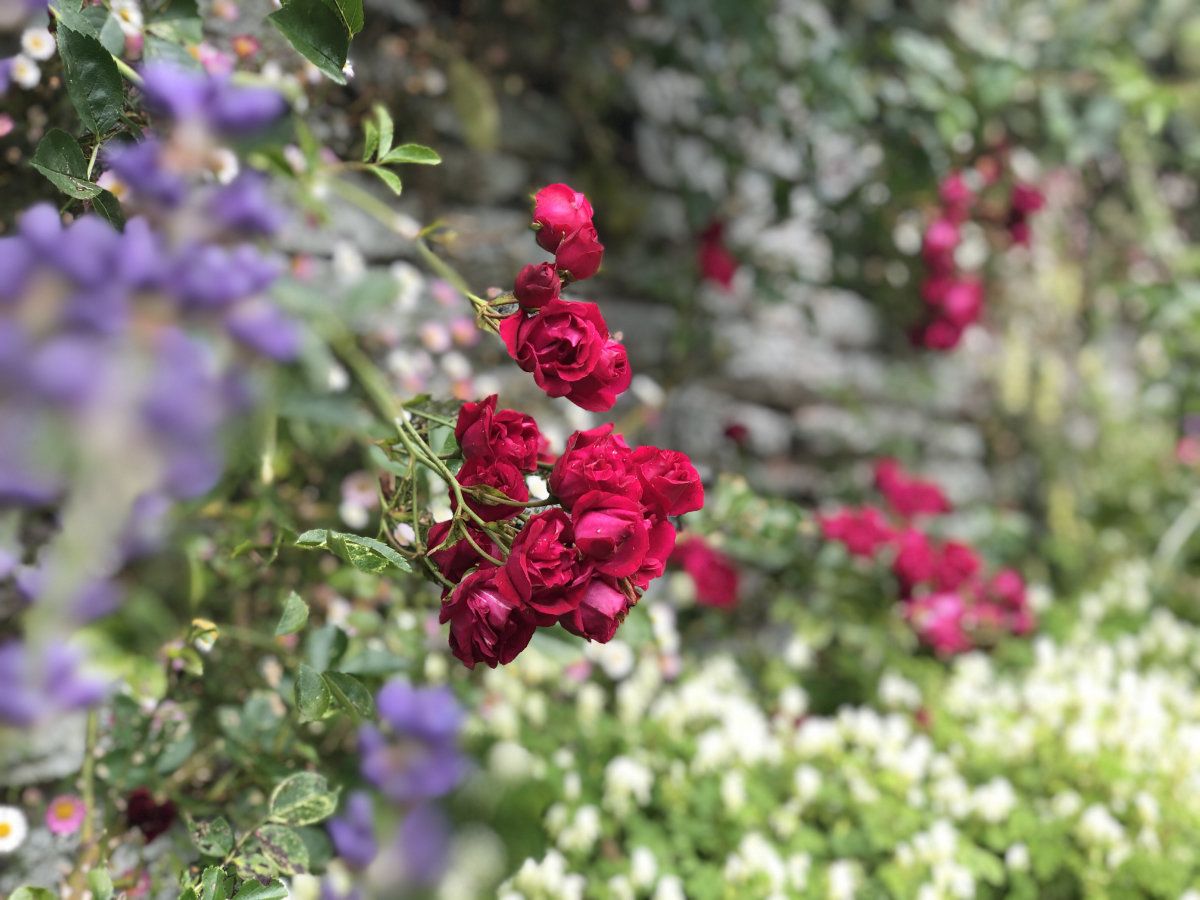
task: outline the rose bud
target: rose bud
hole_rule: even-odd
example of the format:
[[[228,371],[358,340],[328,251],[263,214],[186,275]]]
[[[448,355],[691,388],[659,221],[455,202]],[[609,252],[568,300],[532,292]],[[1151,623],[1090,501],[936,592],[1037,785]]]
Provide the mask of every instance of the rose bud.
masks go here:
[[[556,251],[555,265],[561,270],[565,270],[573,280],[579,281],[594,276],[599,269],[602,261],[604,248],[599,239],[595,228],[590,223],[566,236],[559,245]]]
[[[613,434],[613,424],[609,423],[589,430],[576,432],[568,439],[565,450],[556,462],[547,482],[553,494],[568,509],[582,496],[591,491],[599,491],[627,496],[637,500],[641,495],[641,484],[633,467],[632,452],[621,435]]]
[[[611,409],[620,395],[629,388],[632,380],[632,373],[625,348],[619,341],[608,340],[597,364],[590,375],[574,383],[566,395],[567,399],[581,408],[595,412],[603,412]]]
[[[561,615],[577,608],[590,575],[590,568],[581,562],[573,544],[573,530],[570,518],[562,509],[554,508],[531,517],[514,541],[504,567],[504,576],[515,598],[535,612],[549,617],[538,624],[550,625]]]
[[[649,549],[649,534],[641,503],[629,497],[592,490],[578,499],[572,510],[576,545],[584,556],[594,562],[596,570],[600,573],[618,578],[633,575],[642,566]]]
[[[560,624],[570,632],[591,641],[606,643],[613,637],[632,605],[632,600],[609,578],[594,578],[588,585],[577,608],[559,619]]]
[[[730,608],[737,605],[739,598],[739,571],[732,559],[709,545],[707,541],[697,536],[692,536],[679,543],[671,557],[671,562],[679,565],[691,578],[695,586],[697,604],[721,608]]]
[[[536,628],[534,622],[497,585],[500,569],[494,566],[486,566],[466,576],[442,604],[439,621],[450,624],[449,644],[454,655],[468,667],[473,669],[476,663],[482,662],[493,668],[512,661],[528,644]]]
[[[500,324],[500,334],[510,355],[524,371],[531,373],[539,387],[552,397],[566,396],[574,383],[590,375],[600,361],[609,337],[608,329],[597,305],[589,302],[573,302],[556,299],[546,304],[538,315],[531,317],[520,315],[509,316]]]
[[[457,474],[457,479],[462,487],[490,487],[512,500],[523,503],[529,500],[528,487],[523,474],[516,466],[509,462],[468,459]],[[467,497],[466,502],[468,507],[485,521],[496,521],[513,517],[521,512],[522,506],[501,502],[491,502],[475,497]],[[452,507],[456,507],[456,503],[452,501]]]
[[[648,550],[639,569],[629,578],[637,587],[645,589],[651,581],[661,576],[665,570],[676,544],[676,530],[668,519],[651,517],[646,520],[649,542]]]
[[[633,451],[632,458],[635,470],[642,485],[642,499],[647,507],[662,516],[676,516],[702,508],[704,501],[704,493],[700,478],[689,457],[681,451],[644,446]]]
[[[541,247],[553,254],[566,236],[586,225],[590,225],[593,217],[593,209],[585,195],[562,183],[556,183],[545,187],[536,193],[533,215],[533,223],[537,227],[536,240]]]
[[[515,281],[513,293],[522,308],[531,311],[536,311],[552,300],[557,299],[560,295],[562,282],[553,263],[528,264],[519,273]]]
[[[465,537],[439,550],[427,553],[429,558],[448,581],[459,582],[466,572],[484,562],[484,559]],[[426,545],[432,550],[444,542],[452,526],[451,521],[432,524],[427,536]],[[500,556],[497,546],[486,532],[476,526],[468,526],[472,537],[477,545],[495,558]]]
[[[524,472],[536,471],[540,434],[534,418],[514,410],[496,410],[497,396],[493,394],[483,401],[466,403],[460,410],[455,429],[455,437],[466,459],[508,462]]]

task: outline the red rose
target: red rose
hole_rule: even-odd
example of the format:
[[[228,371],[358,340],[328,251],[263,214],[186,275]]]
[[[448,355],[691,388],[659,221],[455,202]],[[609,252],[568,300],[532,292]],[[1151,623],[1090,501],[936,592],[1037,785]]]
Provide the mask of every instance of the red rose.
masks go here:
[[[457,474],[458,482],[464,487],[484,486],[494,488],[512,500],[522,502],[529,501],[528,487],[523,474],[516,466],[509,462],[468,459]],[[467,498],[467,505],[486,521],[495,521],[510,518],[521,512],[522,507],[501,502],[493,503],[477,498]]]
[[[687,455],[680,451],[644,446],[633,451],[632,460],[642,487],[642,499],[646,506],[662,516],[676,516],[702,508],[704,501],[704,491],[698,474]]]
[[[932,350],[948,350],[954,348],[961,340],[963,333],[963,328],[946,318],[939,316],[929,322],[916,333],[915,342],[920,345]]]
[[[555,265],[561,270],[566,271],[573,280],[579,281],[594,276],[599,269],[602,261],[604,248],[593,225],[589,223],[569,233],[558,246],[556,252]]]
[[[1020,609],[1026,606],[1027,600],[1024,580],[1016,570],[1007,567],[995,573],[989,581],[987,587],[988,596],[1006,608],[1015,609]]]
[[[534,418],[514,410],[496,410],[497,396],[492,395],[479,403],[466,403],[460,410],[455,430],[455,436],[466,458],[511,463],[523,472],[536,471],[540,434]]]
[[[613,433],[613,425],[609,423],[593,429],[572,434],[549,476],[548,483],[553,495],[568,509],[582,496],[591,491],[599,491],[627,496],[637,499],[641,497],[641,484],[634,469],[632,452],[622,437]]]
[[[482,563],[484,559],[466,538],[461,538],[456,542],[427,555],[447,580],[458,583],[466,572]],[[444,542],[452,526],[451,521],[432,524],[427,536],[426,543],[429,548],[435,548]],[[500,554],[497,547],[488,534],[476,526],[468,526],[473,539],[478,546],[494,557],[499,558]]]
[[[497,582],[500,569],[494,566],[486,566],[466,576],[442,604],[439,621],[450,624],[449,644],[453,654],[469,668],[482,661],[492,668],[510,662],[527,646],[536,628],[532,619],[501,590]]]
[[[937,565],[937,555],[932,544],[924,533],[916,529],[908,529],[896,536],[897,553],[892,565],[892,571],[900,583],[903,595],[908,596],[917,585],[931,581],[934,576]]]
[[[572,384],[566,398],[583,409],[595,412],[603,412],[611,409],[619,395],[629,388],[632,378],[632,373],[625,348],[619,341],[608,340],[597,364],[590,375]]]
[[[904,613],[921,640],[932,648],[941,657],[969,651],[974,645],[964,629],[964,620],[967,610],[963,598],[955,593],[948,592],[929,595],[907,601],[904,606]]]
[[[605,643],[611,640],[633,604],[632,600],[609,578],[594,578],[588,585],[577,608],[560,618],[559,622],[567,630],[588,640]]]
[[[945,270],[953,267],[953,253],[959,242],[959,230],[957,225],[948,218],[939,218],[930,223],[924,235],[922,251],[926,263],[930,268]]]
[[[573,528],[569,517],[562,509],[554,508],[531,517],[514,541],[504,567],[504,576],[515,597],[538,613],[548,616],[548,620],[538,622],[545,625],[552,624],[558,616],[569,612],[577,607],[590,575],[589,567],[581,563],[573,544]]]
[[[981,561],[975,550],[969,546],[959,542],[947,541],[941,547],[934,574],[934,580],[939,591],[954,591],[972,579],[978,572],[981,566]]]
[[[550,263],[543,263],[539,265],[532,264],[526,265],[517,276],[514,286],[514,295],[522,308],[531,311],[539,309],[549,302],[559,297],[562,283],[554,265]]]
[[[560,298],[549,302],[537,316],[527,317],[520,313],[506,318],[500,325],[500,334],[510,355],[524,371],[532,373],[538,386],[550,396],[559,397],[569,394],[574,384],[590,375],[597,367],[609,338],[608,330],[598,307],[594,303],[565,301]]]
[[[956,326],[964,328],[978,320],[983,308],[984,296],[982,283],[975,279],[961,279],[952,281],[940,303],[941,315]]]
[[[955,222],[963,222],[967,217],[970,206],[974,198],[973,192],[960,172],[953,172],[942,181],[939,187],[939,197],[942,203],[945,214]]]
[[[933,482],[916,478],[905,472],[895,459],[886,458],[878,461],[875,466],[875,484],[895,512],[902,517],[909,518],[923,514],[940,514],[950,512],[951,506],[938,485]]]
[[[879,548],[891,539],[892,533],[881,511],[873,507],[865,507],[858,510],[846,509],[832,515],[819,517],[818,521],[825,539],[843,543],[852,555],[863,557],[873,557]]]
[[[722,223],[714,221],[701,233],[698,248],[698,262],[702,278],[720,285],[724,290],[729,290],[731,286],[739,264],[724,244]]]
[[[695,586],[697,602],[702,605],[729,609],[737,604],[739,599],[739,570],[731,558],[710,546],[703,538],[692,536],[679,543],[671,557],[671,561],[681,567],[691,578]]]
[[[1044,206],[1045,200],[1044,196],[1040,190],[1034,186],[1022,183],[1016,183],[1013,187],[1010,199],[1011,208],[1019,213],[1027,216],[1038,211]]]
[[[625,496],[593,490],[578,499],[571,510],[576,545],[584,556],[593,561],[598,572],[617,578],[633,575],[642,565],[649,549],[649,533],[642,506],[638,500]]]
[[[644,590],[651,581],[661,576],[665,570],[676,544],[676,529],[667,519],[651,517],[646,519],[648,538],[648,549],[640,567],[630,578],[635,585]]]
[[[536,239],[540,246],[553,253],[567,235],[592,222],[593,210],[585,195],[562,183],[545,186],[536,194],[532,221],[537,228]]]

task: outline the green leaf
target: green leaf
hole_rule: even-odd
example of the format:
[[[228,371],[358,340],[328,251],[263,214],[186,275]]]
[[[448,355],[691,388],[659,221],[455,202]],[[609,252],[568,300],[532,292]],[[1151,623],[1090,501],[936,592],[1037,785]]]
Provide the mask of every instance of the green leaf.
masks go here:
[[[380,162],[387,164],[410,164],[437,165],[442,162],[440,155],[430,147],[413,143],[407,143],[397,147],[384,155]]]
[[[378,149],[380,136],[377,124],[373,119],[368,118],[363,122],[364,140],[364,146],[362,158],[364,163],[369,162],[375,157]]]
[[[450,85],[449,98],[463,128],[467,144],[477,150],[494,150],[499,143],[500,125],[500,112],[498,103],[488,78],[463,57],[452,59],[448,72]]]
[[[122,81],[114,59],[96,37],[75,31],[68,27],[59,27],[58,32],[58,44],[68,94],[84,125],[95,134],[100,135],[112,129],[120,119],[124,102]]]
[[[378,157],[385,157],[392,148],[394,136],[394,126],[392,118],[386,108],[381,104],[377,104],[372,108],[378,124],[379,138]]]
[[[307,623],[309,615],[309,607],[294,590],[287,597],[284,610],[275,630],[275,636],[282,636],[295,633],[303,629]]]
[[[99,32],[97,28],[84,12],[79,9],[79,3],[71,0],[57,0],[49,6],[59,24],[60,28],[64,27],[77,33],[99,38]]]
[[[291,828],[281,825],[267,824],[257,829],[254,834],[261,851],[281,874],[298,874],[307,871],[310,862],[306,845],[299,835]]]
[[[330,790],[324,777],[316,773],[302,772],[289,777],[278,785],[272,793],[269,806],[271,822],[288,825],[305,825],[323,821],[337,809],[338,793]]]
[[[332,698],[329,688],[319,672],[307,664],[300,664],[294,686],[294,696],[296,706],[300,712],[302,721],[316,721],[323,717],[329,709]]]
[[[288,888],[279,879],[274,879],[267,884],[252,880],[245,883],[234,896],[233,900],[286,900],[289,896]]]
[[[210,866],[203,871],[201,882],[199,900],[228,900],[233,886],[233,878],[220,867]]]
[[[125,48],[125,38],[119,22],[116,16],[110,14],[106,18],[98,34],[98,39],[103,47],[113,56],[117,56],[123,53]]]
[[[53,892],[45,888],[33,886],[23,886],[18,888],[10,895],[10,900],[56,900],[57,895]]]
[[[347,649],[348,641],[345,633],[335,625],[328,624],[318,628],[313,628],[308,631],[305,641],[305,656],[311,666],[321,672],[328,670],[340,659]]]
[[[325,0],[326,4],[336,12],[339,18],[344,24],[351,37],[360,32],[365,23],[365,19],[362,0]]]
[[[355,534],[319,529],[314,529],[303,533],[296,538],[295,545],[307,549],[328,549],[361,571],[371,574],[380,574],[393,567],[405,572],[412,572],[410,563],[393,548],[375,539]]]
[[[86,179],[87,161],[77,142],[66,132],[60,129],[52,129],[45,134],[29,163],[64,193],[76,199],[92,199],[102,192],[101,188]]]
[[[268,19],[299,53],[315,65],[325,75],[338,84],[346,84],[346,79],[342,70],[348,54],[350,33],[339,15],[321,0],[291,0],[284,7],[269,15]]]
[[[188,826],[191,839],[193,843],[203,855],[215,857],[225,857],[231,852],[234,846],[234,837],[231,827],[226,819],[221,816],[209,821],[189,821]]]
[[[334,698],[344,709],[362,718],[373,718],[375,714],[374,700],[370,692],[363,683],[352,675],[340,672],[325,672],[323,676]]]
[[[87,874],[87,881],[93,896],[94,900],[110,900],[114,893],[114,886],[110,875],[106,868],[94,868]]]
[[[369,170],[382,181],[395,195],[399,196],[402,192],[403,187],[401,179],[391,171],[375,166]]]
[[[91,199],[94,210],[119,230],[123,229],[125,222],[123,210],[117,197],[107,190],[102,189]]]

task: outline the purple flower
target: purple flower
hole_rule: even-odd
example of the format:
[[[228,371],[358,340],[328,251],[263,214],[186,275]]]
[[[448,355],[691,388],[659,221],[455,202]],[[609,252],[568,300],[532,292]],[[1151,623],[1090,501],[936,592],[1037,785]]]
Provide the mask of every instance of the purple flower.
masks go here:
[[[441,810],[430,804],[419,804],[410,811],[403,821],[397,835],[396,850],[404,858],[406,880],[419,885],[426,886],[434,884],[444,871],[448,854],[451,832],[449,822]]]
[[[179,254],[173,278],[174,288],[183,302],[205,309],[220,309],[236,301],[262,293],[279,276],[281,268],[276,260],[266,257],[254,245],[242,244],[231,249],[215,245],[203,245]]]
[[[33,659],[22,641],[12,639],[0,644],[0,683],[6,687],[0,694],[0,722],[20,726],[29,726],[42,719],[50,719],[61,712],[88,707],[100,702],[108,691],[108,685],[79,674],[80,654],[66,645],[56,642],[44,647]]]
[[[275,305],[264,300],[256,299],[237,305],[226,317],[226,328],[232,337],[264,356],[280,361],[291,360],[298,354],[300,345],[300,333],[296,323],[290,319]]]
[[[371,796],[363,791],[355,791],[348,796],[343,814],[328,821],[327,829],[338,855],[353,869],[365,869],[378,854],[378,844],[375,837]]]
[[[218,221],[228,229],[251,234],[272,235],[283,223],[285,217],[283,211],[273,203],[267,191],[265,178],[258,173],[246,172],[214,193],[209,204],[209,210]]]
[[[391,799],[400,802],[414,802],[444,795],[458,785],[467,772],[467,761],[457,745],[462,714],[449,688],[416,688],[401,679],[392,679],[378,694],[377,701],[380,717],[387,726],[386,733],[371,725],[364,725],[358,734],[362,774]]]
[[[152,136],[135,142],[114,143],[105,146],[104,157],[106,165],[142,200],[171,208],[178,206],[183,200],[187,191],[187,183],[180,175],[162,168],[162,146],[158,139]]]
[[[286,100],[279,94],[271,89],[234,86],[226,76],[211,75],[166,63],[152,63],[143,67],[143,93],[147,107],[154,113],[175,121],[193,120],[202,122],[217,133],[228,136],[245,135],[265,128],[283,116],[287,109]]]

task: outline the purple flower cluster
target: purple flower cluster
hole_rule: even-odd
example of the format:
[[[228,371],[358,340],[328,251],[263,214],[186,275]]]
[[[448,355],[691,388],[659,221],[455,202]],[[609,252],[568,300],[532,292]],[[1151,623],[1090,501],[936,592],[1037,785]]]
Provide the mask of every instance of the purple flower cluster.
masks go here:
[[[351,870],[362,871],[373,864],[372,880],[394,887],[400,883],[426,885],[435,881],[444,867],[450,832],[445,816],[433,801],[455,789],[468,772],[468,761],[458,745],[463,713],[448,687],[417,688],[402,679],[392,679],[377,693],[377,708],[384,728],[364,724],[358,736],[363,776],[405,811],[393,837],[393,850],[380,857],[370,796],[360,791],[348,796],[343,814],[328,822],[329,834],[340,858]]]
[[[0,643],[0,686],[0,724],[28,726],[42,719],[48,719],[65,712],[93,705],[101,700],[109,688],[105,683],[85,676],[79,672],[81,657],[75,650],[61,643],[54,643],[44,649],[40,659],[31,660],[24,644],[15,639]]]

